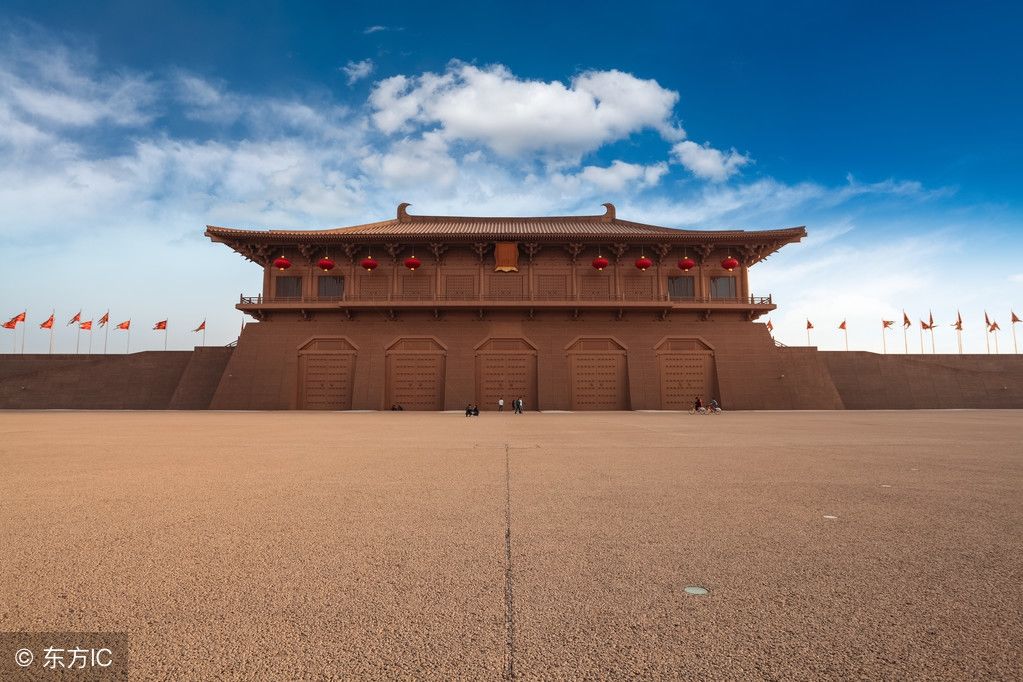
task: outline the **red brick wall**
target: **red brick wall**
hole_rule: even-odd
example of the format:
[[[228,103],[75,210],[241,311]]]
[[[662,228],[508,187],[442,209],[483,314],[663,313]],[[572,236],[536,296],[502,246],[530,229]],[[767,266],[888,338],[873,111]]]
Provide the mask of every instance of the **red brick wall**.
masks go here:
[[[847,409],[999,408],[1004,409],[1023,409],[1023,355],[884,355],[862,352],[819,352]]]
[[[538,405],[527,405],[527,409],[569,409],[569,362],[564,348],[579,336],[611,336],[628,349],[628,381],[632,409],[660,409],[660,389],[655,348],[665,336],[698,337],[715,350],[719,399],[726,409],[876,409],[989,408],[1023,409],[1023,355],[883,355],[861,352],[821,352],[813,348],[775,348],[763,325],[734,320],[701,321],[692,317],[658,321],[635,314],[618,321],[610,314],[588,314],[574,321],[565,314],[546,313],[530,321],[521,313],[504,313],[479,320],[467,312],[441,317],[407,315],[392,323],[381,314],[365,314],[351,322],[338,317],[311,321],[281,318],[246,326],[238,348],[200,348],[190,351],[150,352],[121,355],[0,355],[0,409],[293,409],[297,402],[297,348],[311,337],[345,335],[359,348],[353,397],[354,409],[384,409],[385,348],[400,336],[434,336],[447,347],[445,409],[459,409],[475,398],[475,346],[489,336],[526,338],[538,347]]]
[[[210,348],[191,351],[146,352],[120,355],[0,355],[0,409],[169,409],[203,409],[207,407],[232,349],[228,348]]]

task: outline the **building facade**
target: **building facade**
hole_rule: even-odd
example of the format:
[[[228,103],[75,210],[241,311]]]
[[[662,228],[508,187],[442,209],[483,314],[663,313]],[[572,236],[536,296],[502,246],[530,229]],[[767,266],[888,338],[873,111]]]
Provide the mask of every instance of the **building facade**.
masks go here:
[[[206,236],[233,249],[262,268],[262,292],[242,296],[237,307],[257,321],[246,325],[213,398],[213,409],[458,409],[472,402],[487,410],[521,397],[527,410],[688,409],[696,397],[719,399],[728,408],[795,407],[778,382],[784,365],[764,325],[755,321],[777,307],[769,295],[749,291],[748,269],[788,243],[798,242],[807,234],[802,227],[762,231],[707,231],[681,230],[620,220],[609,203],[603,215],[523,218],[417,216],[403,203],[392,220],[320,231],[260,231],[207,226]]]

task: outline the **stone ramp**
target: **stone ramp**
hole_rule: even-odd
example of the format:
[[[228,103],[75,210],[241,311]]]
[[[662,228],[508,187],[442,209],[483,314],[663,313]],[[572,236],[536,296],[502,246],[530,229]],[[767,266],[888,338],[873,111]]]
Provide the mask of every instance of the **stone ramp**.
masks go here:
[[[197,347],[183,373],[169,404],[169,409],[181,410],[208,409],[215,392],[234,349],[230,347]]]

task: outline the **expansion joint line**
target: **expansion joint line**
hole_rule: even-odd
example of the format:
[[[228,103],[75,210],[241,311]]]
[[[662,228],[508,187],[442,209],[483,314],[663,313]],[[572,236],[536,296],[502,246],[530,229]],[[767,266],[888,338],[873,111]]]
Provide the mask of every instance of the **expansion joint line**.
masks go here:
[[[504,676],[505,680],[513,680],[515,676],[514,664],[515,642],[514,601],[512,563],[511,532],[511,502],[510,479],[510,446],[505,443],[505,462],[506,468],[505,477],[506,489],[505,510],[506,514],[505,541],[505,619],[506,641]]]

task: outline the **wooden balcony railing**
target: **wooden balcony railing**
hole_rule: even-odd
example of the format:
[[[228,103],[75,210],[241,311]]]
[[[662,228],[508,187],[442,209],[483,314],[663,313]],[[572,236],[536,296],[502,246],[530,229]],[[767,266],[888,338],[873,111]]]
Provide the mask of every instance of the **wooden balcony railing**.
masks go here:
[[[253,306],[272,304],[318,303],[322,304],[350,302],[429,302],[433,301],[454,303],[459,302],[514,302],[550,304],[579,302],[590,303],[626,303],[709,304],[773,305],[773,296],[723,297],[671,297],[667,296],[643,298],[633,296],[625,297],[599,297],[579,295],[573,298],[555,298],[548,296],[511,296],[504,294],[478,294],[439,295],[418,293],[414,294],[387,294],[363,292],[354,296],[336,297],[265,297],[261,295],[240,295],[240,305]]]

